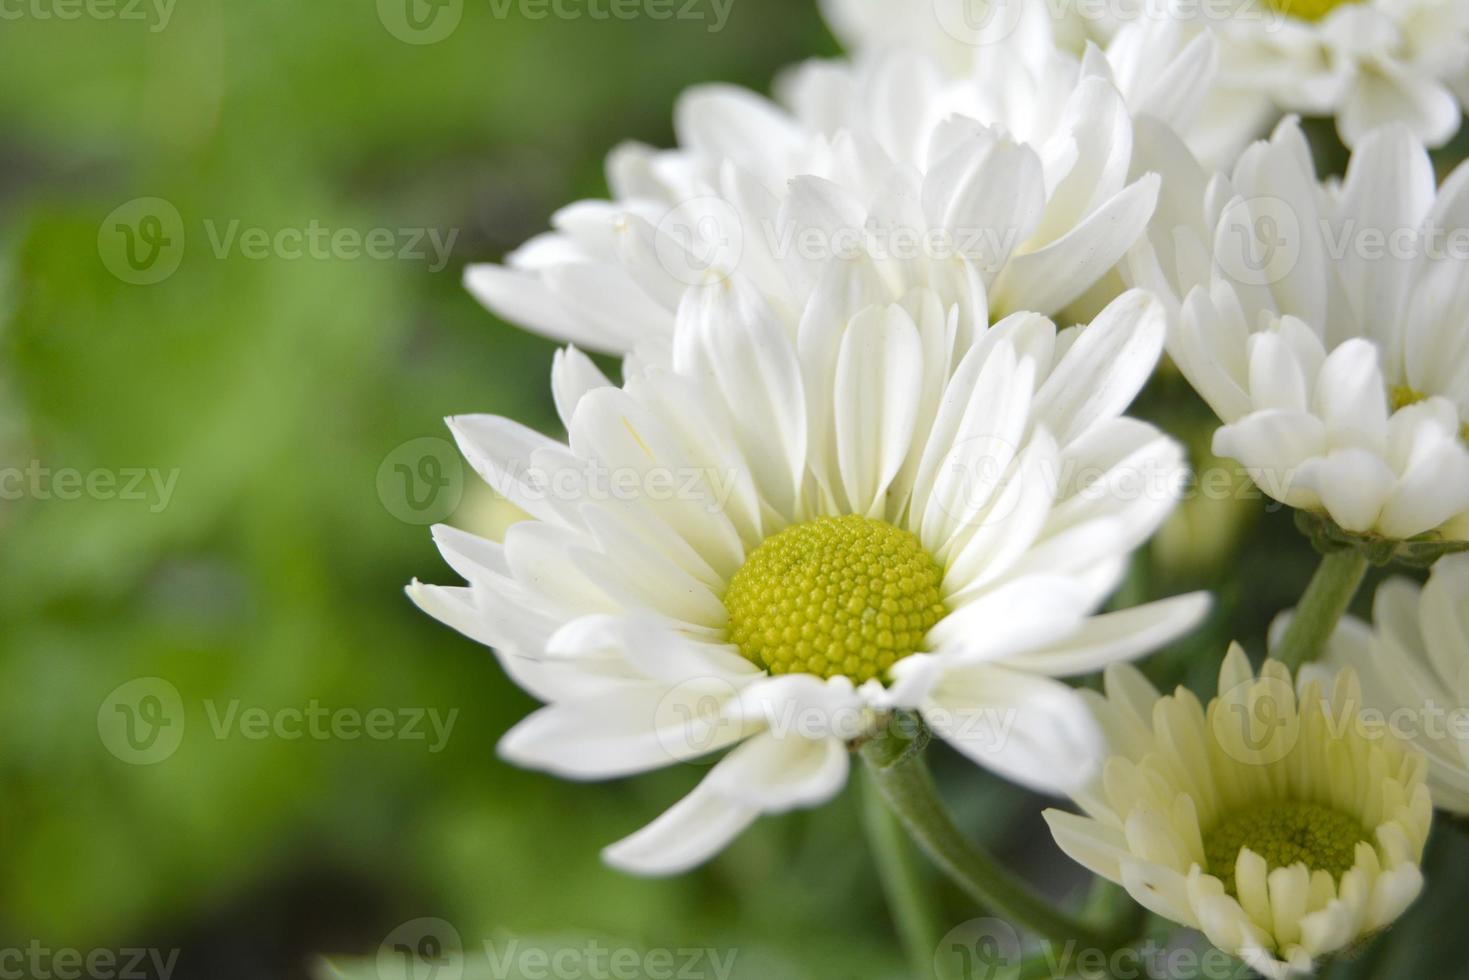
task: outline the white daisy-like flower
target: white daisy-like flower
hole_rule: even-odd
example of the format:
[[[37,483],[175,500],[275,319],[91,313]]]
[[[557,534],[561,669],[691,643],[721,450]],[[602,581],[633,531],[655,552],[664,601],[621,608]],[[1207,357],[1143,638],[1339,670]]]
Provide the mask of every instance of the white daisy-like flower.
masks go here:
[[[1079,54],[1087,40],[1109,40],[1119,24],[1116,18],[1108,16],[1091,22],[1080,16],[1072,4],[1056,4],[1054,10],[1035,0],[819,0],[823,16],[844,47],[853,53],[900,47],[930,53],[946,71],[956,76],[968,73],[987,56],[1014,57],[1033,68],[1043,67],[1057,48]]]
[[[923,51],[955,81],[988,90],[1012,77],[1068,77],[1079,63],[1112,79],[1134,115],[1158,119],[1183,136],[1195,155],[1215,166],[1227,166],[1280,115],[1271,100],[1254,86],[1227,85],[1221,80],[1219,39],[1197,4],[1182,11],[1171,9],[1167,0],[1122,0],[1106,4],[1057,3],[1052,0],[824,0],[827,19],[849,49],[860,54],[898,49]],[[1035,116],[1036,105],[1013,97],[1008,104],[1021,116]],[[1237,0],[1249,5],[1259,0]]]
[[[1135,116],[1161,122],[1183,138],[1196,157],[1214,167],[1230,166],[1249,143],[1261,136],[1280,115],[1268,99],[1255,91],[1224,83],[1221,46],[1215,33],[1194,20],[1170,16],[1139,17],[1123,24],[1104,45],[1105,58]],[[1088,47],[1084,56],[1095,60],[1094,48]],[[1196,64],[1208,66],[1197,73],[1190,66]],[[1137,139],[1148,138],[1145,130]]]
[[[505,419],[480,416],[450,420],[461,448],[482,477],[535,519],[511,526],[502,545],[440,526],[435,539],[467,587],[410,586],[411,597],[430,614],[494,648],[510,676],[547,705],[507,733],[500,750],[512,762],[577,779],[612,779],[733,747],[685,800],[605,854],[616,867],[649,874],[678,872],[708,859],[762,813],[818,805],[844,785],[851,744],[878,732],[891,712],[911,709],[966,756],[1025,786],[1054,790],[1088,778],[1100,742],[1085,703],[1056,677],[1084,673],[1169,642],[1201,617],[1207,599],[1195,594],[1101,615],[1095,613],[1121,580],[1129,555],[1173,509],[1183,476],[1181,448],[1151,426],[1119,415],[1148,377],[1162,346],[1162,309],[1146,294],[1126,293],[1084,329],[1061,332],[1036,314],[1009,316],[965,348],[952,346],[956,319],[927,294],[865,308],[850,318],[810,316],[803,357],[761,295],[725,280],[689,292],[681,307],[670,366],[644,365],[616,388],[574,349],[558,357],[552,380],[570,442],[562,444]]]
[[[1045,47],[1050,57],[1037,65],[994,66],[970,79],[954,79],[923,53],[897,49],[848,62],[811,62],[787,74],[780,87],[789,108],[733,86],[705,86],[688,91],[676,106],[677,149],[661,151],[629,143],[610,155],[607,172],[613,200],[572,204],[553,216],[554,231],[533,239],[498,265],[472,266],[465,284],[484,305],[514,323],[587,348],[617,353],[668,346],[681,297],[691,287],[729,276],[746,280],[766,297],[794,337],[811,293],[835,276],[833,259],[862,260],[880,270],[881,298],[894,302],[915,286],[936,290],[945,306],[959,304],[968,330],[977,316],[1027,311],[1054,316],[1096,287],[1143,233],[1158,192],[1157,178],[1133,166],[1134,122],[1104,60],[1079,63]],[[1181,106],[1210,68],[1206,50],[1192,49],[1173,74],[1172,99]],[[1083,319],[1121,292],[1121,283],[1109,281],[1080,311]]]
[[[1241,648],[1233,647],[1221,668],[1217,696],[1205,706],[1185,688],[1166,698],[1129,665],[1108,668],[1105,697],[1091,695],[1094,710],[1113,750],[1102,778],[1076,798],[1086,817],[1052,809],[1044,814],[1061,849],[1092,872],[1122,885],[1138,902],[1155,913],[1203,932],[1210,942],[1271,979],[1311,973],[1318,961],[1389,925],[1409,907],[1423,887],[1420,865],[1433,815],[1423,755],[1389,732],[1373,738],[1352,720],[1361,703],[1360,685],[1349,670],[1328,690],[1310,681],[1297,694],[1286,667],[1268,660],[1257,678]]]
[[[1400,577],[1383,582],[1375,592],[1372,625],[1347,617],[1327,644],[1324,660],[1306,670],[1351,668],[1360,676],[1365,705],[1375,713],[1371,721],[1410,738],[1429,760],[1428,782],[1437,808],[1469,816],[1469,655],[1469,554],[1440,558],[1424,586]]]
[[[1235,15],[1214,25],[1221,42],[1221,85],[1261,93],[1285,111],[1335,116],[1338,133],[1348,146],[1357,146],[1374,128],[1391,123],[1406,125],[1426,145],[1440,147],[1457,132],[1469,89],[1464,83],[1469,54],[1469,8],[1456,0],[1253,0],[1240,4]]]
[[[1219,165],[1283,112],[1334,116],[1342,139],[1353,147],[1375,127],[1395,122],[1408,125],[1428,146],[1443,146],[1459,129],[1463,104],[1469,104],[1469,10],[1457,0],[1243,0],[1206,4],[1191,0],[1116,0],[1106,3],[1057,3],[1052,0],[826,0],[824,7],[834,30],[855,50],[901,43],[933,51],[944,63],[962,72],[1008,48],[1029,54],[1048,39],[1079,54],[1087,44],[1110,45],[1124,33],[1180,30],[1190,37],[1205,32],[1218,40],[1219,70],[1208,104],[1189,125],[1179,127],[1199,155]]]
[[[1421,143],[1403,126],[1380,129],[1359,146],[1341,183],[1318,184],[1306,141],[1294,120],[1286,120],[1270,140],[1250,147],[1229,177],[1208,178],[1177,143],[1153,162],[1166,174],[1165,189],[1148,243],[1135,252],[1132,279],[1167,296],[1184,296],[1168,348],[1177,365],[1225,424],[1215,433],[1214,452],[1242,463],[1265,492],[1290,506],[1328,516],[1343,531],[1400,541],[1423,535],[1452,542],[1469,537],[1469,330],[1469,167],[1460,167],[1438,190],[1432,165]],[[1168,134],[1157,132],[1149,147],[1165,148]]]

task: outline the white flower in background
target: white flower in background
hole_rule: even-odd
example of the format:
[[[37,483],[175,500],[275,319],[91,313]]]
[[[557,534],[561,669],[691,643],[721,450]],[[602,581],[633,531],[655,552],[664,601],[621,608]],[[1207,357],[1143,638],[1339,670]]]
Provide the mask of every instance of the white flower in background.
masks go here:
[[[1045,48],[1053,58],[956,81],[918,52],[893,51],[849,62],[812,62],[790,73],[782,85],[790,110],[744,89],[718,85],[695,88],[681,97],[675,114],[679,148],[664,152],[629,143],[610,155],[607,174],[614,200],[573,204],[553,216],[554,231],[533,239],[498,265],[475,265],[466,273],[466,285],[488,308],[521,326],[595,350],[624,353],[648,346],[666,348],[681,298],[689,287],[733,275],[760,290],[794,337],[813,291],[836,275],[834,257],[875,265],[888,302],[916,287],[933,288],[946,308],[958,304],[967,331],[979,315],[1031,311],[1052,317],[1086,295],[1077,318],[1088,317],[1122,290],[1108,274],[1142,233],[1154,206],[1158,180],[1133,166],[1133,119],[1103,60],[1081,64]],[[1174,73],[1173,102],[1184,105],[1209,69],[1208,51],[1193,48]]]
[[[1270,140],[1250,147],[1231,175],[1208,180],[1177,143],[1152,162],[1167,176],[1149,243],[1134,255],[1132,279],[1165,295],[1184,296],[1168,348],[1177,365],[1225,424],[1215,435],[1214,452],[1242,463],[1265,492],[1293,507],[1326,514],[1345,531],[1402,540],[1424,535],[1455,540],[1469,537],[1469,449],[1464,438],[1469,406],[1469,167],[1460,167],[1439,190],[1425,148],[1403,127],[1385,127],[1361,143],[1341,184],[1318,185],[1307,143],[1294,120],[1286,120]],[[1150,152],[1167,146],[1165,132],[1150,140]]]
[[[1406,125],[1426,145],[1440,147],[1459,130],[1462,106],[1469,94],[1469,7],[1456,0],[1250,0],[1240,4],[1237,14],[1214,25],[1221,41],[1221,86],[1259,92],[1287,112],[1335,116],[1338,133],[1348,146],[1357,146],[1374,128],[1391,123]]]
[[[1152,372],[1165,328],[1157,300],[1129,292],[1085,328],[1060,333],[1043,317],[1019,313],[996,324],[966,349],[952,346],[956,318],[921,291],[902,304],[873,304],[849,318],[811,316],[802,354],[760,295],[729,280],[690,291],[681,305],[670,366],[645,365],[616,388],[574,349],[558,357],[552,381],[570,444],[556,442],[505,419],[477,415],[450,420],[459,444],[480,475],[535,519],[511,526],[502,545],[442,526],[435,534],[445,560],[470,583],[460,589],[413,584],[409,594],[430,614],[495,649],[508,674],[547,705],[514,728],[500,745],[506,759],[573,779],[607,779],[650,770],[733,746],[690,795],[645,829],[607,850],[610,863],[638,873],[674,873],[705,861],[762,813],[814,806],[837,794],[847,776],[850,743],[878,731],[889,711],[911,709],[968,757],[1025,786],[1054,790],[1088,778],[1100,741],[1082,699],[1054,677],[1085,673],[1168,642],[1199,620],[1207,600],[1198,594],[1095,616],[1124,574],[1129,555],[1173,509],[1183,475],[1181,448],[1151,426],[1119,415]]]
[[[1469,101],[1469,7],[1457,0],[1230,0],[1202,5],[1195,0],[1110,0],[1100,3],[1018,0],[825,0],[823,5],[834,31],[855,51],[900,44],[931,51],[951,70],[962,73],[1011,49],[1028,54],[1042,48],[1047,37],[1079,55],[1088,43],[1110,46],[1128,32],[1182,31],[1189,37],[1206,32],[1218,40],[1219,70],[1214,90],[1199,117],[1178,127],[1201,157],[1220,166],[1283,112],[1335,116],[1339,133],[1353,147],[1374,128],[1389,123],[1407,124],[1428,146],[1442,146],[1459,129],[1462,105]]]
[[[1046,63],[1055,48],[1079,54],[1087,38],[1108,39],[1118,24],[1110,16],[1093,27],[1068,4],[1060,16],[1043,0],[829,0],[820,0],[820,7],[832,31],[847,50],[858,53],[890,48],[904,48],[929,53],[946,72],[957,77],[970,71],[982,57],[993,53],[1012,57],[1037,69]]]
[[[1270,979],[1311,973],[1316,962],[1391,924],[1415,899],[1424,885],[1419,864],[1433,818],[1424,758],[1408,744],[1390,735],[1370,739],[1352,719],[1362,700],[1356,677],[1346,671],[1328,691],[1313,681],[1296,694],[1288,670],[1271,660],[1256,678],[1243,651],[1235,646],[1221,668],[1217,695],[1206,707],[1186,688],[1164,698],[1137,670],[1123,664],[1107,669],[1105,697],[1089,695],[1112,752],[1101,779],[1075,797],[1086,817],[1050,809],[1045,815],[1057,842],[1068,855],[1098,875],[1123,885],[1140,904],[1162,916],[1202,931],[1212,943]]]
[[[835,33],[859,56],[899,49],[927,53],[951,80],[983,90],[1007,89],[1012,78],[1075,76],[1079,64],[1113,79],[1134,115],[1157,118],[1182,135],[1196,156],[1216,166],[1227,166],[1250,141],[1258,137],[1279,114],[1270,99],[1254,88],[1220,84],[1219,41],[1205,21],[1166,10],[1164,0],[1119,0],[1107,4],[1060,2],[1055,0],[828,0],[822,5]],[[1036,116],[1038,106],[1010,100],[1015,117]],[[1244,5],[1263,0],[1237,0]]]
[[[1223,63],[1226,51],[1215,32],[1187,18],[1165,17],[1139,18],[1124,24],[1105,45],[1105,57],[1135,116],[1155,119],[1183,137],[1193,154],[1212,167],[1225,168],[1233,164],[1248,144],[1264,134],[1281,113],[1263,92],[1227,83]],[[1205,56],[1209,58],[1207,74],[1191,78],[1189,66]],[[1261,0],[1237,0],[1241,3],[1257,3]],[[1136,138],[1147,139],[1145,131]],[[1090,48],[1086,57],[1095,58]]]
[[[1383,582],[1376,591],[1372,626],[1347,617],[1329,642],[1323,662],[1309,670],[1351,668],[1360,676],[1365,705],[1377,713],[1377,719],[1413,740],[1429,761],[1428,779],[1436,807],[1459,814],[1469,814],[1469,654],[1469,555],[1454,555],[1438,560],[1425,587],[1400,577]]]

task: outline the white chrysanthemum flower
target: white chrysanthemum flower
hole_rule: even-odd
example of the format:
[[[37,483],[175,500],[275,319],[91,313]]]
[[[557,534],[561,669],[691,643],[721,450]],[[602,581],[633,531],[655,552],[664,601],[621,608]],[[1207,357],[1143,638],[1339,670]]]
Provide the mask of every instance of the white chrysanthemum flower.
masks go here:
[[[1383,582],[1375,593],[1372,626],[1348,616],[1328,643],[1323,661],[1307,670],[1353,668],[1360,677],[1365,705],[1374,712],[1373,724],[1387,726],[1411,739],[1429,761],[1428,779],[1436,807],[1462,815],[1469,815],[1469,655],[1469,554],[1443,557],[1435,565],[1425,587],[1400,577]]]
[[[812,62],[788,74],[781,87],[790,110],[739,87],[706,85],[684,94],[675,110],[679,148],[665,151],[624,144],[608,160],[612,201],[575,203],[554,215],[554,229],[511,253],[505,266],[479,265],[467,270],[466,285],[488,308],[521,326],[595,350],[621,353],[668,344],[679,303],[686,289],[728,275],[746,280],[764,294],[795,336],[799,312],[839,259],[863,258],[880,269],[881,298],[894,302],[915,286],[936,290],[945,306],[959,304],[970,330],[971,311],[1057,313],[1082,297],[1113,268],[1143,233],[1158,194],[1158,181],[1133,166],[1133,121],[1104,61],[1081,63],[1054,55],[1040,67],[997,65],[969,80],[954,80],[923,54],[899,49],[850,62]],[[1206,51],[1180,61],[1171,95],[1181,105],[1209,67]],[[1105,295],[1087,297],[1086,316],[1122,291],[1110,281]]]
[[[1222,52],[1221,85],[1260,92],[1285,111],[1336,116],[1337,131],[1348,146],[1356,146],[1375,128],[1391,123],[1406,125],[1428,146],[1442,146],[1457,132],[1469,87],[1464,84],[1469,56],[1469,8],[1457,0],[1267,0],[1263,3],[1241,2],[1235,15],[1216,24]]]
[[[849,51],[861,52],[900,47],[930,53],[946,71],[956,76],[966,74],[988,57],[1013,57],[1036,70],[1051,60],[1051,51],[1057,48],[1079,54],[1087,39],[1108,40],[1118,25],[1114,18],[1104,18],[1090,24],[1069,4],[1050,9],[1046,3],[1033,0],[821,0],[820,7],[832,31]]]
[[[1213,165],[1226,166],[1279,115],[1279,110],[1257,88],[1221,84],[1219,41],[1206,20],[1166,9],[1167,0],[1122,0],[1109,4],[1056,3],[1051,0],[826,0],[823,6],[833,29],[852,51],[863,53],[901,49],[925,52],[954,80],[986,90],[1013,78],[1074,75],[1077,63],[1112,78],[1134,115],[1160,120],[1184,137],[1194,154]],[[1018,115],[1036,115],[1036,105],[1028,98],[1008,101]]]
[[[1207,599],[1196,595],[1094,616],[1121,579],[1129,556],[1173,509],[1183,474],[1181,448],[1151,426],[1119,415],[1151,373],[1165,330],[1160,306],[1142,292],[1123,295],[1086,328],[1058,333],[1049,320],[1025,313],[1002,320],[966,348],[953,346],[956,314],[945,314],[930,293],[865,308],[848,319],[808,310],[801,354],[762,297],[730,280],[691,290],[681,306],[670,366],[646,365],[616,388],[574,349],[557,358],[553,385],[570,444],[558,443],[505,419],[479,416],[450,420],[462,450],[482,476],[535,519],[511,526],[502,545],[441,526],[436,541],[467,587],[411,586],[411,596],[425,611],[494,648],[510,676],[548,705],[514,728],[500,745],[506,759],[571,778],[602,779],[648,770],[734,746],[685,800],[605,855],[618,868],[671,874],[706,860],[762,813],[820,804],[840,790],[848,769],[848,745],[878,731],[889,711],[912,709],[965,755],[1028,787],[1056,789],[1086,778],[1100,742],[1083,700],[1055,676],[1084,673],[1167,642],[1198,621]]]
[[[1164,698],[1138,671],[1122,664],[1107,670],[1106,697],[1090,696],[1113,753],[1100,780],[1076,797],[1087,817],[1050,809],[1045,815],[1057,842],[1068,855],[1095,873],[1122,885],[1143,907],[1203,932],[1210,942],[1271,979],[1309,973],[1318,959],[1343,950],[1395,921],[1423,889],[1420,863],[1433,816],[1423,756],[1395,736],[1369,737],[1352,719],[1362,700],[1356,677],[1345,671],[1327,695],[1318,683],[1306,683],[1297,696],[1287,668],[1270,660],[1256,678],[1243,651],[1235,646],[1221,668],[1217,695],[1206,707],[1186,688]]]
[[[835,31],[856,51],[898,43],[929,50],[957,72],[1011,48],[1027,55],[1043,47],[1046,37],[1079,54],[1089,42],[1107,46],[1129,31],[1180,30],[1191,36],[1206,32],[1218,40],[1219,70],[1211,99],[1198,117],[1179,127],[1199,155],[1217,164],[1284,112],[1334,116],[1343,140],[1353,147],[1375,127],[1395,122],[1408,125],[1428,146],[1442,146],[1458,129],[1469,92],[1469,8],[1455,0],[1238,0],[1201,6],[1196,0],[1118,0],[1103,4],[1057,3],[1052,0],[826,0],[824,7]]]
[[[1422,535],[1458,540],[1469,536],[1469,454],[1464,433],[1469,411],[1469,167],[1460,167],[1438,191],[1433,168],[1422,145],[1404,127],[1386,127],[1362,142],[1341,184],[1318,185],[1307,143],[1294,120],[1286,120],[1270,140],[1250,147],[1230,177],[1208,179],[1177,144],[1154,162],[1166,174],[1165,189],[1147,247],[1137,250],[1133,279],[1164,294],[1185,295],[1168,348],[1178,366],[1225,424],[1215,435],[1214,452],[1242,463],[1265,492],[1292,507],[1325,514],[1345,531],[1402,540]],[[1168,138],[1159,131],[1150,146],[1163,148]]]

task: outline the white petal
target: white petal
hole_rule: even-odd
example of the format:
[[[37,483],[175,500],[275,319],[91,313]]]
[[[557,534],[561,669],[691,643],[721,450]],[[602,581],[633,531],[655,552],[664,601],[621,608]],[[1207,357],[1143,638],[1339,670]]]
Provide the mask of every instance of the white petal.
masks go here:
[[[1026,652],[1008,660],[1008,664],[1016,668],[1056,676],[1068,676],[1089,673],[1121,660],[1133,658],[1163,647],[1195,628],[1210,610],[1211,596],[1207,593],[1192,593],[1088,618],[1080,628],[1061,642],[1043,649]]]
[[[1378,360],[1378,348],[1367,340],[1353,339],[1342,344],[1330,353],[1323,364],[1316,388],[1317,410],[1331,432],[1333,446],[1357,446],[1379,454],[1385,450],[1388,416],[1387,389]]]
[[[1009,572],[1034,544],[1041,534],[1052,511],[1058,490],[1057,484],[1060,466],[1055,442],[1046,432],[1037,432],[1015,462],[1001,490],[990,506],[970,519],[974,531],[952,551],[946,567],[945,580],[955,593],[964,593],[994,581]]]
[[[1358,71],[1337,115],[1338,130],[1347,146],[1361,145],[1376,128],[1390,124],[1406,124],[1430,147],[1442,146],[1458,128],[1461,116],[1459,103],[1448,89],[1431,78],[1419,75],[1411,69],[1379,63],[1371,71]]]
[[[1122,863],[1129,855],[1126,838],[1121,831],[1106,826],[1095,820],[1048,808],[1042,815],[1048,825],[1057,844],[1065,854],[1092,872],[1117,883],[1122,881]]]
[[[1101,733],[1085,702],[1076,691],[1055,680],[979,663],[947,671],[921,712],[934,731],[970,759],[1023,786],[1039,792],[1062,793],[1085,786],[1099,770],[1104,745]]]
[[[700,461],[689,458],[677,433],[670,430],[663,413],[648,408],[623,389],[608,387],[596,389],[581,397],[570,427],[571,446],[581,460],[600,462],[600,467],[588,467],[590,488],[580,499],[607,500],[645,508],[686,542],[721,576],[732,574],[744,560],[744,546],[725,510],[720,481],[732,475],[708,470]]]
[[[626,349],[633,338],[623,329],[608,335],[596,325],[589,325],[564,307],[539,274],[488,264],[467,266],[464,276],[464,286],[478,301],[492,312],[515,324],[561,341],[573,342],[592,350],[615,352]]]
[[[1296,485],[1297,472],[1302,462],[1314,456],[1323,456],[1327,448],[1327,433],[1324,424],[1312,414],[1268,410],[1253,413],[1216,431],[1213,441],[1213,450],[1216,455],[1237,460],[1246,467],[1257,484],[1269,495],[1293,506],[1311,506],[1318,500],[1310,490]]]
[[[740,691],[737,704],[733,709],[744,722],[766,728],[781,736],[797,735],[809,739],[821,739],[834,735],[849,740],[863,733],[854,729],[861,726],[864,701],[846,677],[837,677],[826,680],[810,674],[786,674],[758,679]]]
[[[461,451],[474,469],[488,484],[515,505],[538,519],[566,526],[577,525],[573,491],[581,486],[584,478],[584,465],[568,447],[516,422],[496,416],[470,415],[450,418],[447,423]],[[553,486],[569,492],[554,493]]]
[[[604,849],[602,858],[613,867],[628,873],[653,876],[667,876],[683,873],[709,860],[751,825],[759,815],[758,809],[732,802],[708,786],[712,773],[687,796],[642,830]]]
[[[1081,584],[1069,577],[1036,574],[1022,577],[971,596],[951,597],[950,601],[960,603],[930,630],[925,642],[930,649],[969,659],[993,660],[1008,657],[1025,650],[1057,642],[1074,632],[1089,609],[1090,596]]]
[[[768,813],[775,813],[821,805],[835,796],[845,784],[850,764],[850,753],[843,741],[833,738],[813,739],[767,732],[750,738],[730,753],[710,775],[723,796]]]
[[[729,157],[739,160],[768,183],[778,182],[787,172],[788,160],[806,137],[786,113],[773,103],[749,90],[734,85],[712,84],[691,88],[681,95],[675,108],[675,127],[680,145],[704,152],[714,159]]]
[[[1394,491],[1398,479],[1379,456],[1362,449],[1345,449],[1303,462],[1296,472],[1294,485],[1314,492],[1335,522],[1347,531],[1366,532],[1374,529],[1385,505]]]
[[[640,874],[677,874],[706,861],[742,832],[762,812],[774,812],[823,804],[841,790],[849,768],[849,754],[843,744],[831,739],[816,741],[794,738],[779,738],[767,733],[752,737],[723,759],[691,794],[643,830],[604,850],[604,859],[614,867]]]
[[[431,529],[432,536],[444,559],[461,577],[470,582],[497,581],[511,575],[505,559],[502,545],[449,525],[439,524]]]
[[[995,306],[1007,312],[1028,310],[1050,316],[1067,306],[1117,263],[1141,237],[1155,208],[1159,185],[1157,175],[1147,175],[1122,190],[1063,237],[1037,251],[1013,257],[1004,268],[993,289]]]
[[[693,639],[645,615],[599,616],[580,617],[560,628],[547,643],[547,653],[556,656],[585,657],[608,651],[616,653],[647,678],[676,686],[681,683],[711,681],[710,688],[732,695],[735,689],[763,673],[732,646]]]
[[[1044,184],[1039,159],[1032,148],[996,136],[989,131],[975,128],[970,137],[931,165],[922,186],[923,209],[930,228],[948,230],[961,246],[969,241],[986,246],[979,252],[969,255],[991,279],[1016,245],[1030,236],[1039,220],[1044,200]]]
[[[1017,362],[1014,348],[1003,342],[988,351],[977,345],[965,356],[946,388],[915,478],[909,524],[932,553],[943,553],[959,530],[971,527],[970,520],[988,504],[1020,447],[1028,422],[1035,365],[1029,359]]]
[[[807,449],[805,404],[800,367],[791,338],[763,298],[735,276],[726,280],[689,290],[680,309],[673,361],[679,373],[721,395],[729,418],[761,491],[782,513],[791,513],[804,469]]]
[[[669,766],[717,751],[748,734],[742,726],[728,723],[704,704],[709,698],[734,693],[730,684],[712,681],[706,686],[691,684],[671,688],[663,684],[625,685],[604,696],[556,702],[540,709],[514,726],[503,738],[498,747],[502,757],[518,766],[545,771],[568,779],[587,780],[615,778]]]
[[[1353,153],[1341,190],[1337,220],[1357,236],[1372,231],[1390,237],[1399,229],[1417,229],[1433,204],[1436,182],[1432,165],[1422,144],[1400,123],[1374,131]],[[1395,335],[1399,318],[1408,305],[1413,264],[1410,258],[1381,254],[1372,249],[1356,247],[1348,249],[1337,262],[1340,281],[1365,330],[1387,353],[1387,371],[1394,373],[1401,346]]]
[[[1120,414],[1135,397],[1154,369],[1163,347],[1165,324],[1163,306],[1150,294],[1136,290],[1123,295],[1107,307],[1089,326],[1085,327],[1037,393],[1034,413],[1063,447],[1086,432],[1094,423]]]
[[[1306,375],[1288,347],[1285,339],[1273,332],[1263,332],[1250,337],[1248,346],[1250,365],[1250,394],[1253,404],[1258,408],[1300,412],[1308,410],[1308,391]],[[1386,415],[1384,410],[1383,423],[1385,427]]]
[[[577,403],[586,392],[598,387],[610,386],[611,382],[592,360],[573,345],[559,350],[554,355],[552,373],[552,392],[558,414],[564,426],[568,428]]]
[[[912,441],[921,392],[923,370],[921,341],[914,322],[900,306],[883,309],[873,308],[854,319],[842,341],[837,361],[834,419],[837,454],[849,511],[875,518],[884,512],[884,494],[903,463]]]
[[[612,262],[572,263],[549,267],[542,273],[547,287],[556,297],[559,303],[576,317],[588,338],[584,341],[575,336],[567,338],[593,350],[618,353],[632,350],[644,338],[669,336],[674,323],[673,312],[643,291],[620,265]]]

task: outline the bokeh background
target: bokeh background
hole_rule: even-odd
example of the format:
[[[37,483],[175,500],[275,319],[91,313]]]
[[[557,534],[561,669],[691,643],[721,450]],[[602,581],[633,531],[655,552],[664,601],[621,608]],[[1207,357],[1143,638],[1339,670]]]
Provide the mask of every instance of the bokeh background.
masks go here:
[[[605,194],[601,156],[622,138],[669,145],[673,99],[685,85],[723,79],[765,90],[779,66],[837,49],[812,4],[787,0],[734,0],[718,30],[709,0],[689,6],[701,19],[537,17],[535,4],[446,0],[453,29],[418,30],[404,13],[435,14],[423,0],[287,2],[18,0],[0,7],[0,813],[0,950],[149,948],[172,953],[174,978],[380,977],[379,947],[424,916],[450,923],[468,949],[517,938],[532,945],[738,950],[734,977],[898,977],[906,974],[862,833],[858,787],[824,810],[763,821],[707,869],[670,881],[637,881],[602,867],[597,851],[652,818],[699,778],[697,765],[606,786],[576,786],[512,769],[495,758],[495,740],[533,704],[505,680],[485,650],[418,615],[401,593],[410,577],[450,582],[425,525],[442,518],[491,534],[512,516],[443,447],[445,414],[502,412],[556,433],[546,381],[553,348],[482,311],[459,285],[465,263],[494,259],[538,231],[560,203]],[[1300,592],[1314,559],[1283,516],[1253,496],[1195,500],[1143,556],[1121,602],[1231,582],[1207,631],[1149,664],[1160,680],[1207,686],[1229,635],[1260,649],[1268,619]],[[1041,803],[939,754],[941,781],[968,829],[1065,901],[1080,900],[1087,883],[1063,862],[1035,817]],[[335,711],[453,714],[448,738],[289,737],[248,735],[239,711]],[[1465,882],[1439,881],[1393,945],[1405,976],[1448,975],[1430,937],[1469,895]],[[1209,421],[1180,380],[1162,377],[1141,408],[1203,451]],[[294,237],[259,242],[288,231],[385,239],[387,255],[361,255],[341,236],[314,254]],[[982,913],[935,880],[933,888],[955,926]]]

